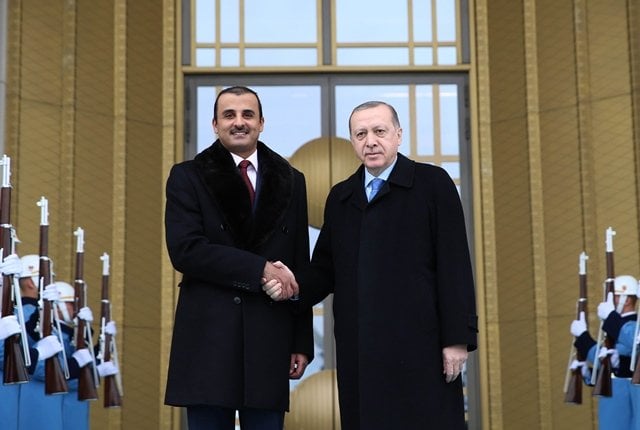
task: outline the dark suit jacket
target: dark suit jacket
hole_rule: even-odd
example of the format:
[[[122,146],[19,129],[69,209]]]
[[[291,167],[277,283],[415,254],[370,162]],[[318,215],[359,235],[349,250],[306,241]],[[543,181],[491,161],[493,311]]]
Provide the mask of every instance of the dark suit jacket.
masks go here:
[[[176,406],[199,405],[214,405],[239,409],[247,407],[286,411],[289,400],[288,374],[291,352],[304,353],[313,359],[312,311],[297,316],[292,315],[290,302],[274,302],[262,291],[260,281],[266,261],[281,260],[294,271],[308,266],[309,248],[306,192],[304,176],[290,166],[288,162],[259,142],[258,149],[259,173],[255,209],[252,216],[247,190],[229,152],[217,141],[194,159],[173,166],[167,182],[165,223],[167,248],[175,269],[183,274],[175,318],[165,402]]]
[[[455,185],[443,169],[431,165],[416,163],[400,154],[388,180],[369,204],[365,196],[362,166],[349,178],[333,187],[327,199],[323,226],[312,257],[312,271],[300,280],[302,300],[308,305],[317,302],[333,291],[340,409],[343,429],[375,430],[432,428],[437,429],[464,429],[463,395],[460,378],[446,385],[442,371],[442,347],[468,343],[470,351],[476,348],[477,321],[473,279],[462,208]]]

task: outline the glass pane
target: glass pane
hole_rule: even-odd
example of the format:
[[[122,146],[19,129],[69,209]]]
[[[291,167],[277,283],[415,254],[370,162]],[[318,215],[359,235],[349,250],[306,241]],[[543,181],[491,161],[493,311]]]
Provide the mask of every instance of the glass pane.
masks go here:
[[[307,142],[321,136],[320,87],[313,85],[308,86],[278,86],[250,87],[258,93],[262,106],[263,114],[265,119],[264,130],[260,135],[260,140],[284,157],[290,157],[300,147]],[[217,92],[215,87],[200,86],[197,91],[198,121],[196,128],[198,133],[197,152],[200,152],[216,140],[211,123],[213,116],[213,106]],[[290,120],[295,117],[295,124]],[[219,88],[228,87],[225,85]]]
[[[437,40],[441,42],[444,41],[456,41],[456,27],[455,4],[455,0],[436,0],[437,33]]]
[[[457,52],[455,47],[438,47],[438,65],[453,65],[457,64],[457,57],[456,52]]]
[[[259,95],[263,108],[263,113],[265,120],[264,130],[260,136],[260,140],[284,157],[289,157],[305,143],[321,136],[321,97],[320,87],[315,85],[307,86],[251,86]],[[197,152],[201,151],[210,145],[217,138],[212,130],[213,106],[217,92],[215,87],[200,86],[197,90]],[[230,83],[219,88],[223,88],[237,83]],[[295,117],[295,124],[291,121]]]
[[[441,167],[445,169],[454,181],[458,182],[460,179],[460,164],[457,162],[442,162]]]
[[[339,48],[337,51],[337,64],[341,66],[376,65],[408,65],[409,58],[408,53],[408,48]]]
[[[239,25],[240,21],[239,12],[239,1],[222,1],[220,4],[220,23],[221,27],[220,32],[221,43],[239,43]]]
[[[318,65],[317,49],[313,48],[247,48],[245,51],[245,65],[250,67],[253,66],[314,66]]]
[[[330,117],[329,113],[322,114],[322,107],[335,113],[336,124],[329,134],[348,139],[348,117],[354,107],[367,100],[380,100],[390,103],[396,108],[404,133],[400,152],[416,160],[433,163],[434,149],[434,118],[440,118],[440,138],[444,154],[454,155],[445,162],[435,158],[459,185],[462,166],[454,159],[459,152],[458,96],[459,90],[457,85],[407,84],[405,79],[404,83],[370,84],[356,84],[363,79],[354,75],[353,83],[336,85],[334,92],[334,105],[322,105],[328,101],[322,99],[321,85],[327,85],[325,81],[309,79],[310,83],[293,86],[275,85],[250,86],[259,93],[263,104],[266,127],[260,137],[269,147],[286,157],[290,157],[305,143],[322,135],[322,118]],[[243,84],[244,74],[219,86],[198,87],[196,95],[197,111],[197,152],[202,151],[216,139],[211,126],[216,89],[239,83]],[[324,368],[331,359],[326,356],[327,351],[322,347],[332,340],[332,332],[324,332],[324,310],[321,303],[314,308],[314,338],[316,346],[316,358],[305,373],[305,378]],[[411,154],[412,127],[415,127],[417,154]],[[311,250],[317,237],[317,229],[309,228]],[[434,89],[438,90],[439,102],[437,107],[433,105]],[[415,124],[410,122],[411,109],[415,109]],[[294,389],[301,381],[291,381],[290,388]],[[228,49],[229,57],[233,57],[238,50]],[[419,78],[419,82],[430,82]],[[415,99],[415,106],[409,105]],[[327,308],[327,316],[332,311]],[[459,193],[461,188],[457,185]]]
[[[284,0],[245,0],[245,42],[250,43],[317,43],[317,19],[316,14],[317,8],[316,1]]]
[[[348,120],[353,108],[364,102],[372,100],[378,100],[388,103],[394,107],[398,114],[403,133],[402,143],[400,147],[400,152],[408,155],[410,152],[410,139],[411,133],[409,119],[409,99],[408,95],[409,87],[406,85],[339,85],[335,87],[335,111],[336,125],[335,136],[349,140]]]
[[[433,85],[420,85],[416,87],[416,107],[417,129],[417,155],[422,156],[434,156],[434,123],[433,100]]]
[[[197,88],[196,98],[197,100],[197,123],[196,127],[197,137],[197,153],[201,152],[215,141],[216,137],[213,131],[212,123],[213,115],[213,108],[216,92],[214,87],[207,87],[201,86]]]
[[[196,43],[215,43],[215,24],[216,20],[215,9],[215,2],[208,0],[196,0],[195,8],[196,28]]]
[[[418,47],[414,49],[414,61],[415,65],[433,65],[433,48],[422,47]]]
[[[240,56],[239,49],[235,48],[223,48],[220,53],[221,63],[220,65],[223,67],[238,67],[240,64]]]
[[[459,133],[458,110],[458,99],[457,86],[453,85],[442,85],[439,87],[440,93],[440,112],[441,124],[440,128],[441,132],[441,151],[443,155],[459,155]]]
[[[322,302],[314,306],[313,319],[313,333],[315,349],[313,361],[308,365],[302,378],[298,380],[289,380],[290,390],[294,390],[296,386],[310,376],[325,369],[325,354],[324,347],[325,343],[324,324],[324,306]],[[333,333],[331,331],[328,336],[333,337]]]
[[[349,42],[408,42],[408,34],[407,1],[395,1],[391,7],[388,0],[336,0],[336,39],[338,43]]]
[[[324,347],[325,343],[324,316],[324,303],[322,302],[314,306],[313,319],[313,332],[315,349],[314,354],[314,358],[307,368],[303,377],[299,380],[290,380],[290,390],[292,390],[302,381],[313,374],[325,369],[325,354]],[[320,230],[309,225],[309,233],[310,255],[311,255],[315,246]],[[330,331],[329,336],[333,337],[333,333]]]
[[[197,48],[196,51],[196,66],[203,67],[213,67],[216,65],[215,60],[215,55],[216,51],[212,48]]]
[[[320,86],[264,86],[266,87],[252,87],[259,94],[263,107],[265,122],[264,130],[261,134],[260,140],[284,157],[290,157],[300,147],[305,143],[321,136],[321,95]]]
[[[413,0],[413,30],[414,34],[413,37],[415,42],[430,42],[433,40],[432,35],[432,25],[431,2],[424,0]]]

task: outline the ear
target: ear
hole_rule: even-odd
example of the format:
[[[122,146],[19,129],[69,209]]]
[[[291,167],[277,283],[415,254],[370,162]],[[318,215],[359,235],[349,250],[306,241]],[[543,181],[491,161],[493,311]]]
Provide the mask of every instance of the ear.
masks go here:
[[[218,134],[217,129],[217,122],[214,118],[212,121],[212,126],[213,130],[216,135]]]

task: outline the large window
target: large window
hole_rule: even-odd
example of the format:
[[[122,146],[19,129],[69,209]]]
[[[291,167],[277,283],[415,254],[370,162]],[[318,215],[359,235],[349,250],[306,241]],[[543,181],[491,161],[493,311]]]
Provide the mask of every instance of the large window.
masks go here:
[[[312,248],[322,221],[323,204],[330,187],[352,172],[358,163],[348,142],[348,117],[353,107],[367,100],[380,100],[390,103],[397,109],[403,130],[402,153],[417,161],[437,164],[446,169],[457,184],[465,209],[469,234],[472,240],[468,86],[469,56],[467,0],[215,0],[183,0],[182,60],[185,86],[185,158],[191,158],[216,140],[211,124],[213,104],[218,90],[231,85],[246,85],[257,91],[263,105],[265,127],[260,139],[305,173],[309,200],[310,237]],[[326,303],[314,307],[314,329],[316,344],[316,358],[305,374],[305,378],[320,370],[334,368],[331,306]],[[468,393],[469,428],[480,428],[477,382]],[[477,381],[473,354],[464,381]]]

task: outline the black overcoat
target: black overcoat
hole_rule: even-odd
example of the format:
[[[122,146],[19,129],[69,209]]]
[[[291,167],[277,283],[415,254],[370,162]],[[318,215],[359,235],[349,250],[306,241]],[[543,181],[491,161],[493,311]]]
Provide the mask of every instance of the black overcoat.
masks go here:
[[[252,215],[247,190],[229,152],[217,141],[191,160],[174,165],[167,180],[165,222],[168,253],[175,269],[182,273],[171,348],[165,403],[176,406],[211,405],[233,408],[256,408],[287,411],[289,402],[288,376],[291,353],[304,353],[313,359],[312,311],[294,317],[290,302],[273,302],[261,289],[261,278],[266,261],[280,260],[295,271],[308,266],[309,248],[306,191],[304,176],[281,157],[258,142],[258,173],[255,210]]]
[[[329,293],[334,293],[334,312],[340,411],[343,430],[432,429],[465,429],[461,378],[447,385],[443,376],[442,347],[465,343],[471,351],[477,346],[477,322],[473,277],[461,203],[454,183],[441,167],[414,162],[399,154],[389,179],[370,203],[366,200],[362,166],[349,178],[333,187],[327,200],[324,223],[312,256],[312,271],[301,281],[301,294],[304,302],[316,303]]]

